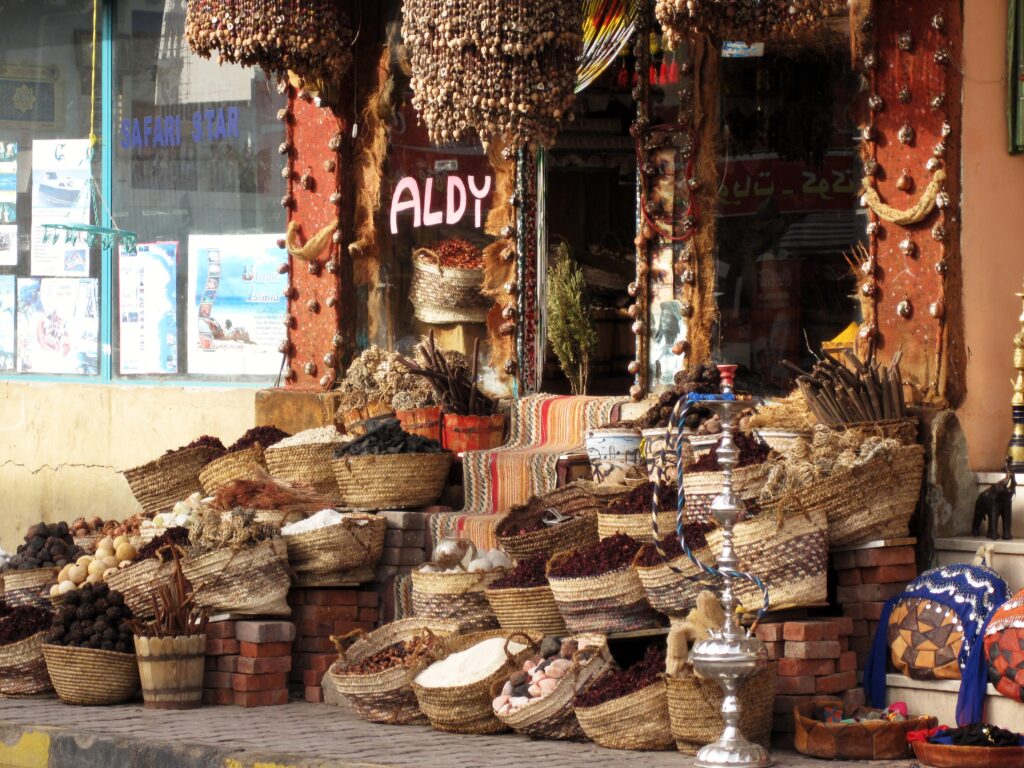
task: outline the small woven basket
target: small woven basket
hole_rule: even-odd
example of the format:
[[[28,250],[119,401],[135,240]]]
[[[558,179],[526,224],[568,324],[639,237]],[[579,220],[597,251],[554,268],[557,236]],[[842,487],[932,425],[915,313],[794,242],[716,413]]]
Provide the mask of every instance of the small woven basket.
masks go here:
[[[485,594],[487,586],[504,575],[504,571],[436,573],[424,572],[418,569],[412,572],[412,602],[413,612],[416,617],[457,622],[464,630],[483,630],[497,627],[499,622]]]
[[[506,725],[494,715],[492,704],[491,690],[496,682],[505,680],[522,665],[525,659],[536,652],[542,638],[541,633],[495,630],[451,637],[444,639],[444,654],[440,658],[468,649],[485,640],[497,637],[505,639],[506,662],[497,670],[479,681],[466,685],[446,687],[424,687],[413,680],[412,686],[421,710],[428,718],[433,728],[440,731],[455,733],[478,734],[498,733],[508,729]],[[512,641],[526,646],[517,653],[510,652],[509,645]]]
[[[810,430],[797,431],[778,429],[765,428],[755,430],[756,435],[773,450],[779,453],[783,453],[792,449],[801,443],[809,442],[813,435]]]
[[[345,649],[341,640],[334,638],[341,657],[331,666],[328,673],[339,691],[349,702],[359,716],[371,722],[394,724],[425,724],[429,721],[421,711],[411,686],[413,678],[424,666],[437,658],[434,653],[408,666],[396,666],[380,672],[367,674],[351,674],[347,670],[366,659],[397,643],[407,641],[428,632],[439,637],[445,637],[458,633],[459,625],[454,622],[415,618],[395,621],[357,639]]]
[[[134,653],[123,653],[88,648],[43,644],[42,649],[50,678],[59,698],[67,704],[97,706],[120,704],[129,701],[137,695],[140,685],[137,661]]]
[[[794,706],[793,713],[795,730],[794,747],[799,752],[816,757],[827,759],[860,760],[902,760],[912,757],[911,745],[907,740],[907,733],[916,730],[929,730],[937,726],[937,718],[928,716],[908,718],[897,722],[885,718],[863,719],[856,722],[824,722],[815,718],[815,710],[823,706],[829,706],[841,711],[845,720],[864,713],[858,708],[846,707],[842,700],[829,697],[822,697]]]
[[[310,486],[319,493],[332,498],[338,498],[338,490],[332,466],[335,449],[344,443],[340,435],[337,441],[280,447],[271,445],[264,453],[267,469],[273,478]]]
[[[660,679],[655,683],[635,692],[592,707],[576,706],[575,713],[585,735],[600,746],[613,749],[647,751],[671,749],[673,740],[670,725],[665,682]]]
[[[714,500],[723,490],[724,473],[720,471],[686,472],[683,477],[683,488],[685,496],[684,516],[687,523],[715,523],[711,511],[711,506]],[[752,517],[760,513],[760,507],[757,501],[770,471],[770,465],[765,462],[735,469],[733,473],[733,490],[746,507],[746,517]]]
[[[169,510],[178,502],[203,489],[199,477],[200,472],[215,459],[225,454],[221,449],[200,446],[180,449],[166,454],[146,464],[124,471],[123,474],[133,494],[145,512],[155,514]]]
[[[10,571],[0,574],[0,593],[9,607],[30,606],[49,609],[50,605],[48,597],[49,589],[55,584],[59,569],[55,568],[37,568],[39,569]]]
[[[416,319],[429,324],[462,323],[485,323],[493,302],[482,293],[484,270],[441,267],[438,263],[438,257],[432,250],[421,248],[413,253],[413,275],[409,297],[414,309]]]
[[[248,448],[228,453],[212,461],[200,472],[199,477],[205,496],[213,496],[217,490],[235,480],[258,480],[266,468],[263,446],[257,443]]]
[[[286,616],[291,613],[286,598],[291,585],[291,574],[288,564],[287,547],[283,538],[262,541],[236,550],[220,549],[194,557],[190,554],[182,564],[184,575],[193,584],[195,605],[212,613],[224,612],[252,616]]]
[[[138,619],[148,619],[154,616],[154,604],[153,599],[162,586],[170,584],[173,572],[173,562],[163,562],[156,557],[136,562],[124,568],[120,568],[105,580],[109,588],[122,594],[125,603]]]
[[[646,543],[651,543],[655,540],[650,513],[632,514],[613,514],[601,511],[598,515],[598,530],[599,538],[603,540],[618,533],[624,533],[637,540]],[[676,529],[676,511],[660,511],[657,516],[658,529],[661,535]]]
[[[434,504],[443,492],[453,454],[447,453],[419,453],[353,456],[344,456],[332,462],[338,490],[344,503],[352,507],[370,509],[399,509],[423,507]]]
[[[551,577],[552,566],[567,557],[571,556],[573,552],[563,552],[554,556],[548,563],[548,578],[554,599],[569,631],[575,633],[594,633],[609,634],[651,628],[659,625],[659,617],[648,603],[642,585],[635,570],[629,566],[591,577]]]
[[[52,692],[53,688],[48,673],[42,649],[46,632],[42,631],[20,641],[0,646],[0,695],[7,697],[30,696]]]
[[[676,557],[667,562],[661,562],[653,567],[639,564],[641,554],[639,551],[632,564],[642,585],[649,604],[657,611],[670,617],[683,617],[695,607],[697,594],[708,587],[703,570],[684,554]],[[700,562],[711,563],[715,561],[715,555],[707,548],[693,552]]]
[[[283,537],[287,545],[289,563],[294,572],[302,577],[337,573],[367,566],[375,566],[382,557],[387,523],[385,518],[370,514],[351,514],[344,517],[339,523],[308,532]]]
[[[555,602],[549,585],[528,588],[486,589],[485,595],[493,610],[502,629],[509,630],[534,630],[542,633],[546,636],[559,636],[565,634],[566,626]]]

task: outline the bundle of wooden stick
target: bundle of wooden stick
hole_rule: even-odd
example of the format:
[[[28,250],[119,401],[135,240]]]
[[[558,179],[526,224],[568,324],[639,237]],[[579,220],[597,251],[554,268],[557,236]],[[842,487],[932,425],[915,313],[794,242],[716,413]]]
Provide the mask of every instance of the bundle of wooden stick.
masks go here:
[[[864,363],[849,350],[844,352],[849,368],[827,353],[815,363],[811,371],[807,372],[787,361],[783,363],[797,374],[797,384],[809,407],[819,422],[828,426],[837,426],[854,423],[901,419],[907,415],[902,378],[899,368],[902,352],[897,350],[888,367],[878,364],[873,355]]]
[[[154,619],[148,622],[136,620],[128,622],[134,634],[141,637],[158,638],[205,634],[208,618],[207,614],[195,606],[192,585],[184,575],[177,549],[172,547],[174,562],[174,570],[168,584],[162,584],[152,597]]]
[[[474,341],[471,371],[450,366],[441,351],[436,346],[432,330],[426,341],[418,346],[418,351],[425,362],[423,367],[409,359],[400,356],[399,361],[410,373],[426,378],[432,385],[444,412],[456,415],[469,416],[469,415],[486,416],[494,414],[497,409],[497,403],[491,398],[482,393],[476,385],[478,371],[479,349],[479,339]]]

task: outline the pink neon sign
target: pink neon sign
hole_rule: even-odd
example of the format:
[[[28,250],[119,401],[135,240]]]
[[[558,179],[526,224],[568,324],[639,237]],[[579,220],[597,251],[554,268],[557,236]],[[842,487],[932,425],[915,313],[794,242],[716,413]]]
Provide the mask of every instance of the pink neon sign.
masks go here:
[[[445,224],[450,226],[459,223],[465,215],[471,200],[474,208],[474,227],[480,229],[483,224],[483,201],[491,193],[492,177],[486,175],[478,187],[477,176],[468,176],[466,180],[454,175],[447,175],[444,207],[434,208],[434,178],[423,179],[422,186],[414,177],[404,177],[396,184],[391,202],[390,225],[392,235],[398,233],[398,217],[401,212],[411,211],[413,215],[413,228],[433,227]]]

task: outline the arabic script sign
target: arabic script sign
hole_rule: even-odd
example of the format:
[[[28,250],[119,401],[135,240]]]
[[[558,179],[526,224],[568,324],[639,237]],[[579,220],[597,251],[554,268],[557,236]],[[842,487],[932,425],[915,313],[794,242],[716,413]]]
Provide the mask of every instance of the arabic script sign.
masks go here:
[[[788,161],[772,156],[729,159],[719,199],[721,216],[752,214],[772,200],[777,211],[790,213],[802,211],[847,210],[855,207],[859,183],[856,173],[856,164],[852,155],[835,153],[826,156],[821,167],[815,168],[802,161]]]

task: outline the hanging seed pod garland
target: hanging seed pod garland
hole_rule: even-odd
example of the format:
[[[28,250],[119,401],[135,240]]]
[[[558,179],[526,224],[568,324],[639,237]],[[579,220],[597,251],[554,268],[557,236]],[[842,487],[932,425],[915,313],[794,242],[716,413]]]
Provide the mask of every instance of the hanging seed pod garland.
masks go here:
[[[570,109],[574,102],[577,59],[582,50],[582,4],[577,0],[403,0],[403,37],[411,56],[413,103],[427,127],[432,141],[441,145],[456,142],[475,132],[485,146],[500,136],[508,153],[528,145],[551,147],[563,119],[571,119]]]
[[[210,58],[214,51],[218,51],[220,61],[248,66],[260,66],[269,73],[283,75],[291,70],[307,80],[334,81],[344,76],[352,62],[351,46],[354,36],[348,16],[339,8],[337,0],[188,0],[186,14],[186,38],[192,50],[201,57]]]
[[[718,38],[749,41],[769,39],[783,39],[796,36],[847,10],[847,0],[762,0],[755,2],[748,0],[658,0],[655,9],[656,18],[666,31],[669,43],[675,45],[681,42],[690,34],[702,35],[706,33]]]

